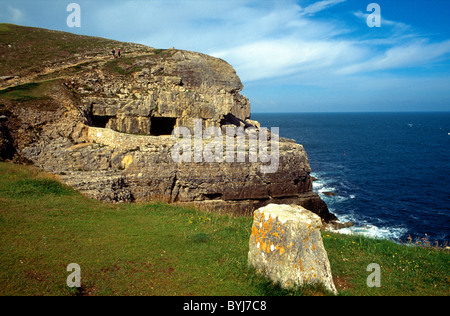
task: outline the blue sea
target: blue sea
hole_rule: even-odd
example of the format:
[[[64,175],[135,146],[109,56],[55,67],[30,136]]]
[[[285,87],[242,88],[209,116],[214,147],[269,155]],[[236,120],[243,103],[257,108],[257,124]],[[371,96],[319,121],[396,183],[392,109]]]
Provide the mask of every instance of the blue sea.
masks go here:
[[[304,146],[309,158],[313,176],[317,178],[313,183],[314,190],[319,193],[330,209],[341,221],[354,221],[355,227],[343,229],[342,233],[359,234],[404,241],[410,236],[414,239],[425,238],[432,242],[449,242],[450,214],[450,112],[443,113],[325,113],[253,114],[252,119],[259,121],[263,127],[280,127],[280,137],[294,139]],[[332,196],[326,195],[325,192],[334,192]]]

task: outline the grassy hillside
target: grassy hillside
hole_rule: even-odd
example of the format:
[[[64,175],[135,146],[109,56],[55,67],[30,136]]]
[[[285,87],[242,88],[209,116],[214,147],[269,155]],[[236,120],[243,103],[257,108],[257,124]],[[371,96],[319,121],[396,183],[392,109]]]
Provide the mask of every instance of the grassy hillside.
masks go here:
[[[141,50],[145,50],[146,46],[130,43],[124,43],[112,40],[102,38],[86,36],[51,30],[0,23],[0,76],[26,76],[41,73],[47,68],[52,68],[66,64],[72,64],[95,57],[111,54],[112,48],[121,48],[123,52]]]
[[[193,209],[175,207],[160,203],[148,204],[127,204],[111,205],[88,199],[69,188],[63,186],[52,176],[43,173],[34,168],[0,162],[0,288],[0,295],[226,295],[328,295],[321,287],[307,287],[289,292],[280,290],[256,275],[247,266],[247,254],[252,218],[207,213]],[[450,255],[447,251],[428,248],[398,245],[394,242],[333,234],[323,231],[323,238],[329,257],[335,281],[341,295],[449,295],[450,270],[449,263]],[[66,287],[67,265],[74,262],[81,266],[82,288],[76,290]],[[378,263],[381,267],[381,288],[368,288],[365,281],[369,274],[365,269],[369,263]]]

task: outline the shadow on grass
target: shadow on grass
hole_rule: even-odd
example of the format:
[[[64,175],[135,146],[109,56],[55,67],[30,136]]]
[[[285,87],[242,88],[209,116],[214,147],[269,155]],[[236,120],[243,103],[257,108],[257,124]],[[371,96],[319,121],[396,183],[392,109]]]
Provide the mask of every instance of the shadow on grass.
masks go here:
[[[307,284],[300,286],[296,286],[290,289],[286,289],[282,287],[279,283],[275,283],[270,280],[262,275],[258,274],[254,268],[248,267],[248,274],[252,284],[257,290],[261,296],[333,296],[333,293],[329,292],[322,284]]]

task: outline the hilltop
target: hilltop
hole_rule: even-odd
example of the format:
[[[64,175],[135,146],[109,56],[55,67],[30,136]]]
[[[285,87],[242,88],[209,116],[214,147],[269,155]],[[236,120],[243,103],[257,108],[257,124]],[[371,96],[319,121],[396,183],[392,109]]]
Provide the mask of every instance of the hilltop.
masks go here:
[[[120,47],[125,53],[147,51],[149,48],[143,45],[131,43],[127,43],[96,37],[85,36],[59,31],[1,23],[0,26],[0,57],[2,61],[0,65],[0,77],[19,77],[14,81],[9,82],[9,84],[22,83],[25,77],[30,79],[34,76],[48,72],[56,69],[73,66],[95,58],[104,57],[110,54],[112,49]],[[0,82],[4,88],[6,82]]]

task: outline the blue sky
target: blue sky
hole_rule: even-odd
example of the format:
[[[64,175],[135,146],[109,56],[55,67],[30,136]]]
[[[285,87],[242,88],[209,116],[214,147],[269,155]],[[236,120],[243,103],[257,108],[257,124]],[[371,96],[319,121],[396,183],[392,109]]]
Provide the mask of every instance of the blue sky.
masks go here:
[[[450,111],[450,23],[448,17],[450,10],[450,0],[212,0],[166,0],[162,1],[124,0],[65,1],[61,0],[0,0],[0,21],[30,26],[34,26],[145,44],[157,48],[176,48],[198,51],[222,58],[233,65],[245,86],[242,93],[250,99],[253,112],[406,111]],[[67,15],[66,6],[72,2],[79,3],[81,10],[81,28],[69,28],[66,23]],[[371,2],[379,4],[381,16],[381,26],[370,28],[367,24],[367,7]]]

